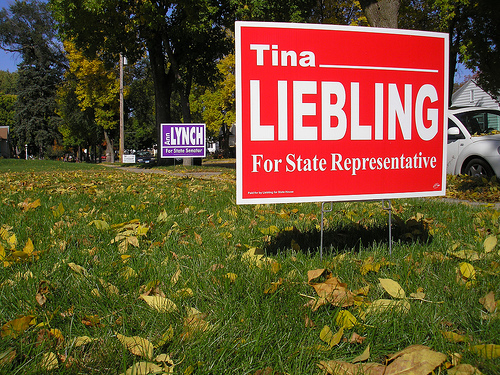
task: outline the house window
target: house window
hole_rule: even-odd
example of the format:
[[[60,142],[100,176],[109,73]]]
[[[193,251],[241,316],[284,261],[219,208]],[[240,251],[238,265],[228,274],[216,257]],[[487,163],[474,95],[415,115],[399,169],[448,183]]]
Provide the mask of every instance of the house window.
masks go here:
[[[471,89],[470,92],[469,98],[469,102],[472,103],[474,102],[474,90]]]

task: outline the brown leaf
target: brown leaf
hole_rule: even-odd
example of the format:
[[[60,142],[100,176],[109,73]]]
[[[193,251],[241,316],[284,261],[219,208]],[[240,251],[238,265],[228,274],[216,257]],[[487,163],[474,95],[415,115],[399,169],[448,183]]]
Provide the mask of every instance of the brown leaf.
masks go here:
[[[355,364],[350,363],[342,361],[337,361],[333,360],[331,361],[321,361],[318,365],[319,368],[325,370],[327,374],[334,375],[352,375],[356,374],[373,375],[384,375],[385,369],[386,371],[386,366],[377,363]]]
[[[481,372],[476,368],[469,364],[461,364],[459,365],[454,367],[447,370],[447,374],[450,375],[482,375],[482,372]]]
[[[485,308],[489,313],[494,313],[497,307],[497,304],[495,300],[494,293],[493,291],[492,291],[483,297],[479,299],[479,301]]]
[[[447,358],[445,354],[438,352],[436,352],[425,346],[421,345],[413,345],[391,356],[388,360],[389,364],[384,375],[395,375],[399,374],[412,375],[429,374],[437,367],[441,365]]]
[[[7,364],[9,364],[15,359],[16,355],[17,354],[15,349],[12,347],[10,347],[2,353],[0,353],[0,368]]]
[[[355,332],[353,332],[351,338],[349,339],[349,343],[355,343],[362,344],[366,339],[366,337],[363,337],[358,334]]]

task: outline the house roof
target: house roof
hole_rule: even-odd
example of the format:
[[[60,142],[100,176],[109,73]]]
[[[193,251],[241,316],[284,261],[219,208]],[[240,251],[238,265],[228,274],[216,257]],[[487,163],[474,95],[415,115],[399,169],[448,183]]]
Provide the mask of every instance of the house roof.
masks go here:
[[[452,102],[458,97],[465,91],[471,89],[471,86],[476,87],[477,87],[483,91],[495,101],[500,103],[500,97],[498,98],[495,97],[488,92],[483,90],[477,83],[474,79],[470,79],[452,94]]]

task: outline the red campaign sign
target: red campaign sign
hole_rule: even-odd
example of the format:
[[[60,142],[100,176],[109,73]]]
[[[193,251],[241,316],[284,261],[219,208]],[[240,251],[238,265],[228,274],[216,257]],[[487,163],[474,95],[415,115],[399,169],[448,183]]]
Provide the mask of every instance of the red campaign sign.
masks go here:
[[[448,34],[390,29],[324,25],[246,22],[236,22],[237,181],[237,204],[364,200],[445,195],[446,187],[446,134],[448,94]]]

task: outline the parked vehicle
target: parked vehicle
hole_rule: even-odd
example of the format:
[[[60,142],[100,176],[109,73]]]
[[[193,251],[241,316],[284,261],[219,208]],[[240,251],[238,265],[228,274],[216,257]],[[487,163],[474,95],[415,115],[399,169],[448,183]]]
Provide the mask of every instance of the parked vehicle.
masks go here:
[[[135,153],[136,159],[136,163],[153,163],[155,160],[154,156],[149,152],[147,151],[138,151],[136,152]]]
[[[473,107],[467,107],[456,109],[449,109],[448,116],[447,174],[467,174],[473,176],[490,178],[495,175],[500,178],[500,110],[487,108]]]

